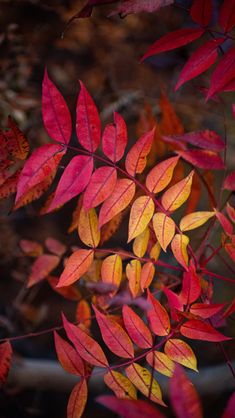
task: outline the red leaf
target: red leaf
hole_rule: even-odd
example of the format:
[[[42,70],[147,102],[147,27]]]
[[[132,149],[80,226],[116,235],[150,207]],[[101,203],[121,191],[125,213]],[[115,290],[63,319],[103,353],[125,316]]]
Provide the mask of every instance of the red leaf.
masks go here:
[[[43,249],[42,245],[35,241],[21,239],[19,243],[21,249],[24,253],[25,254],[30,257],[37,257],[43,254]]]
[[[108,395],[103,395],[96,398],[96,401],[110,409],[117,414],[122,416],[124,418],[164,418],[164,416],[154,407],[147,401],[139,400],[119,399],[114,396]]]
[[[164,307],[161,305],[159,301],[152,296],[149,290],[148,291],[148,299],[147,299],[151,306],[151,307],[147,312],[148,321],[150,322],[150,326],[152,330],[156,335],[160,336],[164,336],[169,334],[170,330],[170,322],[168,314]]]
[[[210,325],[200,320],[192,320],[185,322],[180,328],[180,330],[181,334],[188,338],[192,339],[201,340],[212,342],[219,342],[224,341],[232,339],[230,338],[225,336],[219,332]]]
[[[12,357],[12,350],[11,345],[9,341],[6,341],[0,345],[0,386],[1,386],[5,383],[9,370]]]
[[[213,151],[220,151],[224,149],[225,145],[220,136],[214,131],[208,130],[203,131],[191,132],[181,135],[174,135],[169,137],[163,136],[163,139],[169,139],[174,141],[174,143],[179,143],[183,142],[191,144],[201,148],[209,149]]]
[[[225,53],[225,54],[221,59],[219,63],[213,73],[211,79],[210,87],[207,94],[206,100],[207,100],[212,97],[215,93],[217,93],[221,92],[225,90],[227,85],[228,85],[234,80],[235,76],[235,46]],[[235,88],[233,86],[228,89],[230,90]]]
[[[63,97],[53,83],[49,78],[46,70],[45,70],[42,88],[42,114],[44,125],[47,131],[49,136],[56,141],[66,144],[68,144],[70,140],[72,130],[72,126],[70,113],[65,101]]]
[[[176,90],[182,85],[186,82],[196,77],[204,72],[214,64],[218,56],[217,48],[220,44],[224,42],[225,38],[218,38],[220,39],[215,39],[208,41],[201,46],[197,49],[193,53],[183,68],[181,72],[177,83],[174,90]],[[205,3],[207,3],[203,0],[201,0]]]
[[[152,336],[148,328],[143,321],[131,308],[126,305],[124,305],[122,311],[125,327],[129,335],[135,344],[141,348],[145,349],[147,348],[151,348],[153,343]]]
[[[196,273],[195,268],[191,263],[188,270],[188,271],[184,273],[183,277],[182,288],[181,292],[179,296],[181,302],[185,305],[187,305],[197,300],[201,293],[201,289],[200,282],[199,278]]]
[[[52,289],[60,295],[68,300],[77,301],[80,299],[81,299],[81,295],[78,289],[74,286],[68,286],[59,288],[57,287],[59,279],[58,277],[52,276],[51,275],[47,277],[47,280]]]
[[[112,16],[118,14],[122,17],[124,17],[128,15],[128,14],[144,12],[148,12],[150,13],[158,11],[160,8],[171,4],[173,3],[173,0],[126,0],[122,2],[121,2],[117,8],[117,9],[110,13],[109,16]]]
[[[90,180],[92,174],[93,168],[93,157],[84,156],[78,155],[80,156],[73,157],[65,169],[61,177],[56,190],[55,195],[47,211],[48,213],[57,207],[62,205],[74,197],[83,192]]]
[[[190,381],[187,377],[183,369],[180,365],[176,364],[172,378],[170,380],[170,399],[175,413],[178,418],[203,418],[202,410],[199,397],[194,387]]]
[[[221,418],[234,418],[235,404],[235,391],[231,396],[227,404],[224,412]]]
[[[125,358],[130,358],[134,357],[134,350],[133,345],[129,337],[122,327],[115,321],[108,316],[105,315],[100,312],[93,306],[98,324],[104,341],[107,346],[112,352],[118,356]]]
[[[230,190],[231,190],[235,191],[235,171],[232,171],[225,179],[223,186],[223,189]]]
[[[48,276],[58,265],[60,261],[59,257],[55,255],[43,254],[37,258],[31,267],[31,272],[28,281],[27,286],[28,288],[39,282]]]
[[[226,217],[223,213],[216,210],[215,209],[215,214],[225,233],[229,235],[232,235],[233,233],[233,226],[232,224]]]
[[[234,27],[235,23],[235,0],[223,0],[222,4],[219,11],[219,17],[218,19],[219,25],[223,28],[225,32],[230,32],[233,27]]]
[[[145,54],[141,59],[142,61],[149,57],[163,52],[172,50],[190,43],[195,40],[201,37],[205,31],[202,29],[195,29],[187,28],[185,29],[179,29],[175,31],[168,33],[159,39],[153,44],[149,48]]]
[[[71,393],[67,407],[67,418],[79,418],[82,416],[87,400],[87,384],[85,379],[82,379],[73,389]]]
[[[20,172],[21,174],[21,169],[19,170],[11,176],[6,179],[0,186],[0,199],[5,198],[6,198],[17,191],[17,185],[19,180]]]
[[[115,168],[107,166],[103,166],[95,170],[91,177],[90,182],[84,194],[83,205],[85,210],[89,210],[89,209],[97,206],[101,203],[108,198],[113,191],[115,187],[117,179],[117,173]]]
[[[111,161],[116,162],[120,160],[123,156],[127,143],[127,129],[126,124],[124,120],[120,114],[114,111],[114,124],[110,124],[106,126],[102,138],[102,144],[103,152]]]
[[[138,173],[142,173],[145,168],[146,164],[146,158],[149,153],[151,149],[155,133],[155,126],[152,130],[142,135],[138,140],[132,147],[128,153],[126,157],[125,166],[127,171],[131,176],[135,176]]]
[[[196,303],[191,306],[190,311],[193,314],[205,319],[209,318],[219,312],[224,306],[224,304],[212,304],[200,303]]]
[[[28,154],[29,150],[29,144],[23,133],[20,130],[12,118],[9,115],[8,120],[8,126],[10,130],[4,133],[3,134],[4,138],[6,142],[6,147],[8,155],[9,155],[15,159],[25,160]]]
[[[168,300],[169,308],[170,306],[171,315],[172,319],[177,321],[178,320],[178,316],[176,311],[183,311],[183,305],[178,295],[166,287],[164,287],[163,290]]]
[[[209,24],[211,20],[213,7],[212,0],[194,0],[190,10],[190,15],[193,20],[200,25],[205,26]]]
[[[59,163],[65,152],[64,148],[60,145],[51,144],[47,144],[42,146],[35,150],[31,156],[26,162],[20,174],[20,175],[17,187],[16,206],[20,199],[36,186],[43,182],[44,180],[49,179],[52,181],[56,173],[57,168]]]
[[[76,326],[69,322],[62,313],[63,322],[66,333],[69,339],[74,345],[79,354],[84,360],[93,365],[103,367],[108,367],[108,362],[104,353],[102,349],[98,343],[84,331],[80,327]]]
[[[180,157],[189,162],[194,166],[198,168],[205,169],[216,169],[221,170],[225,168],[224,163],[220,156],[216,153],[212,151],[208,150],[194,150],[190,151],[177,151],[177,153]]]
[[[67,342],[62,338],[60,337],[58,333],[54,331],[54,336],[55,346],[57,354],[58,359],[63,369],[69,373],[80,376],[83,376],[85,372],[84,365],[82,360],[77,351]]]
[[[97,108],[93,100],[86,89],[83,83],[80,81],[81,88],[77,103],[76,126],[76,131],[78,140],[83,147],[90,152],[94,152],[98,147],[100,142],[101,130],[101,124]]]

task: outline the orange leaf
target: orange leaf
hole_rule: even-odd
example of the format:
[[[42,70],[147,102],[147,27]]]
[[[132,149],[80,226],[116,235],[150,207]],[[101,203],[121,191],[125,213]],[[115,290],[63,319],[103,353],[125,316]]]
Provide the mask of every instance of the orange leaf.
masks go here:
[[[126,275],[129,281],[129,288],[131,293],[134,298],[138,296],[141,290],[140,286],[141,270],[141,265],[140,261],[135,259],[136,260],[131,260],[131,262],[127,264],[126,269]]]
[[[148,196],[141,196],[135,200],[131,208],[129,223],[128,243],[132,240],[132,239],[141,234],[148,225],[153,215],[154,211],[154,203],[152,199]]]
[[[199,211],[197,212],[191,213],[183,217],[180,222],[180,227],[181,231],[186,231],[194,229],[199,227],[204,224],[208,220],[215,215],[215,212]]]
[[[171,248],[174,255],[174,256],[181,265],[187,270],[188,270],[188,258],[187,247],[189,243],[189,239],[186,235],[182,234],[176,234],[171,243]]]
[[[106,200],[101,207],[99,217],[99,225],[100,227],[106,223],[123,210],[127,207],[133,198],[135,194],[135,183],[131,180],[125,178],[123,179],[118,179],[114,189],[110,195]]]
[[[121,374],[121,373],[115,371],[111,371],[105,374],[104,377],[104,381],[109,388],[114,391],[115,394],[118,398],[137,399],[136,389],[135,388],[129,379]]]
[[[38,257],[43,254],[43,249],[42,245],[35,241],[28,240],[22,239],[19,244],[21,249],[25,255],[29,256],[30,257]]]
[[[123,318],[126,330],[133,341],[136,345],[144,349],[153,347],[152,346],[153,342],[151,333],[148,328],[143,321],[131,308],[126,305],[124,305],[122,311]]]
[[[150,257],[156,261],[158,260],[161,250],[161,247],[159,243],[160,242],[156,242],[153,246],[150,251]]]
[[[74,286],[70,286],[58,288],[57,286],[59,279],[56,277],[50,275],[50,276],[47,277],[47,280],[52,289],[60,295],[68,300],[77,301],[81,298],[81,295],[78,289]]]
[[[118,356],[125,358],[130,358],[134,357],[134,350],[133,345],[129,337],[122,327],[115,321],[108,316],[104,315],[100,312],[93,306],[98,324],[104,341],[107,346],[112,352]]]
[[[140,138],[129,151],[126,157],[125,166],[127,171],[130,175],[134,177],[137,173],[142,173],[146,165],[146,158],[149,153],[150,152],[155,133],[155,126],[152,130],[142,135]]]
[[[43,254],[37,258],[31,267],[31,272],[28,281],[27,286],[28,288],[39,282],[48,276],[49,273],[57,267],[60,261],[60,259],[58,256],[46,254]]]
[[[147,354],[146,359],[149,365],[152,367],[158,372],[166,376],[171,377],[173,373],[174,368],[174,364],[172,360],[165,354],[161,352],[157,351],[155,351]]]
[[[152,262],[147,262],[142,266],[141,273],[140,282],[141,290],[144,291],[144,289],[149,287],[152,282],[155,272],[155,268]]]
[[[174,109],[166,94],[162,92],[160,100],[160,107],[162,112],[162,116],[160,124],[160,129],[162,134],[167,135],[171,135],[180,134],[184,133],[184,129],[183,126]]]
[[[193,176],[195,171],[191,171],[189,175],[185,178],[171,187],[163,194],[162,199],[162,204],[165,210],[170,211],[174,211],[180,207],[188,198],[190,194]]]
[[[63,314],[62,315],[64,328],[69,339],[74,345],[79,354],[84,360],[93,365],[101,367],[109,367],[108,362],[106,357],[102,349],[98,343],[84,331],[80,327],[76,326],[69,322]]]
[[[136,363],[132,364],[126,368],[126,373],[131,382],[135,385],[137,389],[147,397],[149,396],[149,389],[151,384],[151,387],[150,400],[159,404],[163,406],[165,406],[164,402],[162,400],[162,395],[161,390],[157,382],[153,377],[152,379],[151,373],[145,368]]]
[[[92,208],[87,211],[82,207],[80,213],[79,218],[78,229],[78,233],[81,240],[84,244],[90,247],[94,248],[98,246],[100,239],[100,231],[98,227],[98,218],[96,212],[94,208]]]
[[[159,336],[164,336],[169,334],[170,330],[170,320],[167,312],[163,306],[162,306],[158,300],[153,297],[149,290],[148,291],[148,299],[147,299],[151,306],[151,308],[147,311],[147,315],[150,325],[151,328],[154,333]]]
[[[110,283],[116,286],[118,290],[122,277],[122,261],[120,256],[116,254],[112,255],[105,258],[102,264],[101,270],[101,274],[102,280],[105,283]]]
[[[163,213],[159,212],[153,216],[153,225],[154,231],[159,243],[164,251],[166,252],[167,247],[173,238],[175,233],[175,224],[173,220],[169,217]]]
[[[61,276],[60,277],[59,282],[57,286],[60,287],[67,286],[73,283],[77,280],[80,279],[83,274],[87,272],[93,261],[94,257],[94,250],[79,249],[72,254],[67,261],[65,268]]]
[[[179,159],[179,157],[173,157],[168,159],[167,159],[157,165],[151,170],[147,176],[146,181],[146,186],[150,192],[154,193],[158,193],[166,188],[166,187],[170,182],[172,178],[174,169]]]
[[[84,326],[85,328],[89,329],[91,325],[91,312],[90,307],[87,301],[83,299],[84,300],[80,300],[77,306],[76,311],[76,320],[79,324]]]
[[[164,349],[165,352],[170,359],[180,364],[196,371],[197,371],[197,360],[193,351],[189,345],[183,341],[179,339],[169,339],[166,343]]]
[[[88,186],[84,194],[83,203],[85,210],[98,206],[101,203],[108,198],[113,191],[117,180],[117,173],[115,168],[107,166],[97,168],[92,175]]]
[[[14,158],[15,159],[25,160],[28,154],[29,150],[29,144],[26,138],[16,124],[13,119],[9,116],[8,119],[8,126],[10,130],[6,132],[5,131],[6,145],[8,154]]]
[[[84,411],[85,405],[86,407],[87,397],[87,384],[85,379],[82,379],[73,389],[69,398],[69,399],[67,407],[67,418],[80,418],[82,415]]]

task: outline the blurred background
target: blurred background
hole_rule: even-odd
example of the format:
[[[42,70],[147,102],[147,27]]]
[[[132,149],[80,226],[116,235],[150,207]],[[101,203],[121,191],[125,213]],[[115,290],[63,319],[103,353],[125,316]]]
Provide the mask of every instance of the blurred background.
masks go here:
[[[157,56],[140,65],[140,58],[154,41],[167,32],[194,25],[183,9],[171,6],[151,14],[143,13],[127,16],[124,20],[117,17],[106,18],[113,5],[95,8],[91,18],[75,20],[66,30],[62,39],[67,22],[85,3],[79,0],[30,0],[26,1],[0,0],[0,116],[1,128],[5,129],[8,114],[13,117],[30,142],[31,149],[48,142],[48,137],[43,127],[41,113],[41,88],[44,70],[47,66],[49,75],[66,99],[74,119],[77,96],[79,89],[78,79],[83,81],[94,99],[100,111],[103,125],[112,121],[113,110],[120,112],[125,119],[128,126],[130,141],[135,141],[144,126],[144,116],[149,106],[156,121],[162,117],[159,99],[162,91],[167,94],[186,132],[206,128],[213,129],[224,136],[224,120],[222,107],[215,102],[205,103],[201,90],[209,85],[209,72],[187,84],[174,94],[174,88],[179,72],[189,55],[199,43]],[[38,217],[40,203],[36,202],[16,212],[10,213],[13,199],[0,200],[0,255],[1,259],[0,296],[0,338],[43,330],[60,324],[60,311],[64,310],[70,318],[74,318],[75,304],[52,291],[46,282],[29,291],[25,289],[24,283],[27,277],[31,261],[24,257],[19,247],[19,240],[23,238],[36,240],[43,244],[48,235],[57,238],[67,245],[78,245],[76,233],[67,236],[66,232],[71,221],[71,213],[75,205],[73,201],[56,214]],[[26,389],[20,379],[24,379],[24,374],[10,376],[10,382],[0,394],[0,418],[65,417],[67,401],[72,382],[61,384],[58,392],[55,384],[57,371],[51,371],[53,378],[48,386],[32,384]],[[56,360],[52,336],[50,332],[37,338],[15,341],[13,345],[16,354],[14,362],[19,365],[24,359],[41,359],[42,368],[45,360]],[[205,416],[219,417],[232,388],[218,388],[220,382],[213,382],[217,388],[214,393],[207,394],[204,400]],[[230,149],[227,162],[230,169],[234,168],[234,139],[235,133],[231,112],[232,94],[226,94],[225,101],[226,124]],[[225,361],[215,343],[207,351],[202,343],[195,344],[197,352],[202,352],[199,359],[199,366],[211,366]],[[99,381],[92,384],[92,390],[85,417],[108,417],[113,415],[94,404],[94,397],[105,389]],[[234,292],[233,287],[218,285],[215,297],[221,301],[231,299]],[[108,246],[117,246],[125,233],[119,229]],[[218,262],[212,267],[222,274],[227,274],[226,269]],[[234,357],[234,347],[231,343],[227,348]],[[189,6],[191,1],[180,1],[184,8]],[[229,329],[233,331],[232,320]],[[30,379],[30,373],[25,379]]]

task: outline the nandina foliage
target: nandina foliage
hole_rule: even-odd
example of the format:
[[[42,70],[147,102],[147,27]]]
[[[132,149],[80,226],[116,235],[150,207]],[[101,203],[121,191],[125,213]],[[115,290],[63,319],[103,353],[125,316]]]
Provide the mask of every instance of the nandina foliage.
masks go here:
[[[69,161],[58,181],[52,185],[52,192],[42,210],[44,214],[57,210],[73,198],[78,198],[69,231],[77,231],[80,245],[71,249],[51,236],[46,239],[44,246],[35,241],[21,240],[20,247],[25,255],[34,258],[27,282],[28,288],[46,279],[54,290],[77,304],[75,323],[71,323],[62,315],[68,342],[55,332],[55,346],[58,358],[63,368],[79,378],[71,394],[68,404],[68,418],[80,418],[85,408],[88,395],[89,379],[97,366],[104,369],[104,381],[115,396],[100,396],[97,401],[123,416],[164,417],[163,413],[146,401],[137,400],[138,392],[159,406],[166,406],[155,372],[168,376],[170,380],[170,400],[176,416],[180,418],[202,418],[202,410],[198,394],[186,376],[182,366],[197,371],[197,355],[190,345],[190,340],[220,343],[229,339],[218,328],[235,309],[234,300],[230,305],[214,302],[210,278],[234,281],[207,269],[208,262],[222,250],[228,253],[231,262],[235,262],[235,236],[234,232],[235,210],[231,204],[217,204],[213,188],[205,174],[209,167],[214,170],[225,170],[225,159],[220,156],[225,150],[225,142],[216,132],[207,130],[186,133],[171,104],[164,94],[161,99],[162,119],[158,125],[149,113],[145,122],[150,127],[127,150],[128,138],[126,123],[120,114],[114,112],[114,121],[102,129],[98,109],[82,82],[76,109],[76,146],[70,144],[72,129],[70,113],[63,97],[46,72],[43,82],[43,119],[46,130],[53,141],[39,147],[26,160],[29,147],[24,136],[10,118],[8,131],[1,132],[2,150],[2,189],[14,176],[14,187],[8,192],[17,192],[14,210],[40,197],[52,184],[61,160],[66,155]],[[124,217],[128,217],[127,242],[132,251],[104,248],[104,244],[116,231]],[[5,381],[12,354],[10,342],[0,345],[1,353],[0,380]],[[206,247],[216,222],[221,232],[221,245],[206,258]],[[234,190],[234,171],[226,176],[221,186],[228,201],[228,190]],[[85,300],[79,290],[80,284],[87,287],[93,292],[92,305]],[[202,183],[211,199],[198,211]],[[90,331],[92,320],[98,325],[102,340],[96,341]],[[200,246],[194,242],[191,231],[204,227]],[[173,265],[160,258],[163,251],[175,259]],[[14,168],[19,159],[25,161],[16,178]],[[50,275],[59,265],[62,271],[59,277]],[[231,399],[223,417],[228,415],[235,400]],[[163,150],[159,161],[154,150],[159,147]],[[118,314],[112,312],[114,303],[119,303]],[[196,178],[198,186],[196,195],[193,186]],[[8,176],[10,167],[14,173]]]

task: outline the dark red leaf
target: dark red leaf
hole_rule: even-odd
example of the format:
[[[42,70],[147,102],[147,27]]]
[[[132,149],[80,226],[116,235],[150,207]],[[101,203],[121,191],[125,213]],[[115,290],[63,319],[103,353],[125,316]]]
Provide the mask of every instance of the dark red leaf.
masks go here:
[[[197,39],[202,36],[205,31],[202,29],[195,29],[188,28],[184,29],[181,29],[168,33],[159,39],[153,44],[149,48],[145,54],[141,59],[142,61],[151,56],[164,52],[172,50],[185,45]]]
[[[219,16],[218,20],[219,24],[224,30],[225,32],[229,32],[234,27],[235,23],[235,0],[223,0],[221,7],[219,11]]]
[[[234,418],[235,414],[235,391],[231,396],[227,404],[224,412],[221,418]]]
[[[0,345],[0,386],[2,386],[5,382],[8,374],[11,361],[12,357],[12,350],[11,345],[9,341],[6,341]]]
[[[222,91],[226,90],[226,85],[228,90],[228,86],[233,80],[234,82],[235,74],[235,46],[228,51],[225,54],[221,59],[219,63],[213,73],[211,79],[210,87],[208,92],[207,94],[206,101],[210,98],[216,93],[222,92]],[[229,90],[233,90],[235,88],[235,84],[229,88]]]
[[[173,0],[125,0],[121,2],[120,3],[116,10],[115,10],[108,15],[111,16],[118,14],[122,17],[124,17],[129,14],[135,13],[146,12],[152,13],[157,11],[162,7],[169,5],[173,3]]]
[[[235,171],[232,171],[225,179],[223,186],[223,189],[235,191]]]
[[[188,338],[193,339],[206,341],[213,342],[219,342],[224,341],[232,339],[230,338],[225,336],[219,332],[209,324],[204,322],[200,320],[190,320],[186,322],[180,327],[180,330],[181,334]]]
[[[181,72],[177,83],[174,90],[176,90],[187,81],[192,79],[204,72],[214,64],[218,56],[217,48],[220,44],[224,42],[224,38],[220,38],[218,39],[214,39],[207,42],[202,45],[197,49],[193,53],[183,68]]]
[[[164,141],[166,138],[166,142],[168,142],[168,139],[174,143],[180,144],[182,142],[191,144],[201,148],[208,149],[212,151],[220,151],[224,149],[225,145],[223,141],[219,135],[214,131],[210,130],[204,130],[206,131],[201,131],[191,132],[181,135],[174,135],[169,137],[163,136]]]
[[[194,0],[190,10],[190,15],[193,20],[200,25],[205,26],[207,26],[210,22],[212,15],[212,9],[213,3],[212,5],[212,0]]]

